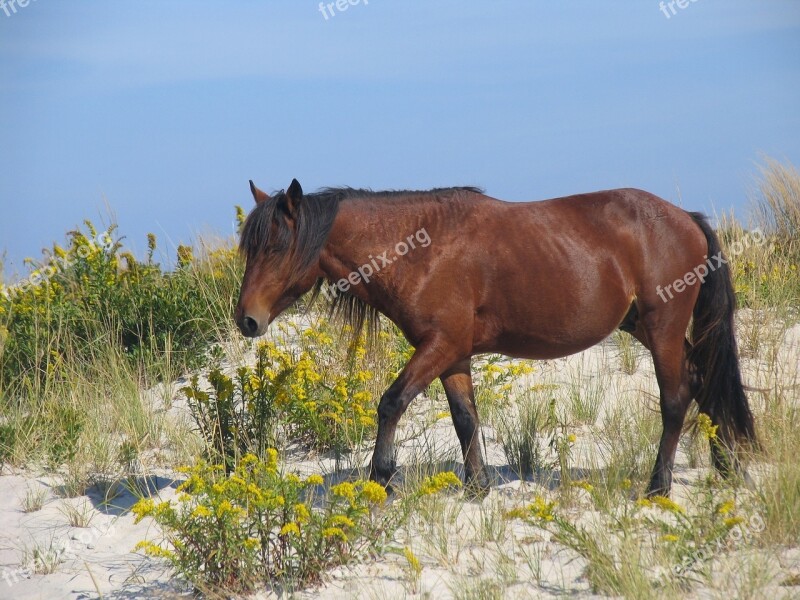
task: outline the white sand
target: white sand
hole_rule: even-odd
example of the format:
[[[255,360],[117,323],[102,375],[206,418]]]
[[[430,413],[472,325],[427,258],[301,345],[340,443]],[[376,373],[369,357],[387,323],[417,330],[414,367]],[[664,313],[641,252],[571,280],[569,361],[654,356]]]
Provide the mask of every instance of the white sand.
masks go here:
[[[135,500],[128,492],[105,506],[98,494],[63,500],[56,492],[58,478],[25,471],[6,473],[0,479],[0,599],[50,599],[105,598],[157,598],[190,597],[187,589],[162,564],[131,551],[138,541],[158,536],[149,519],[135,526],[133,517],[125,511]],[[403,568],[405,560],[400,554],[389,554],[373,562],[338,568],[328,575],[323,586],[297,594],[298,598],[449,598],[477,588],[483,579],[489,582],[504,581],[504,598],[527,598],[594,597],[584,576],[585,561],[548,539],[549,535],[516,521],[508,522],[496,541],[481,541],[481,517],[498,511],[497,505],[516,507],[545,490],[545,482],[520,482],[511,472],[493,431],[486,427],[486,456],[496,483],[490,495],[480,503],[463,503],[455,498],[446,501],[456,515],[446,550],[432,548],[434,536],[413,529],[397,541],[400,548],[408,543],[422,561],[424,567],[417,589],[413,589]],[[601,378],[605,390],[600,419],[619,403],[642,402],[657,410],[657,390],[648,353],[641,354],[635,374],[622,373],[616,347],[607,342],[575,357],[535,364],[536,371],[516,387],[547,381],[563,385],[579,375],[581,381]],[[440,419],[425,429],[446,406],[442,399],[417,398],[397,437],[403,441],[399,455],[400,465],[411,464],[435,446],[436,454],[460,458],[459,446],[449,418]],[[800,581],[800,550],[793,548],[762,552],[769,581]],[[786,370],[776,376],[797,383],[800,360],[800,326],[796,326],[775,341],[780,365]],[[691,469],[683,449],[678,456],[673,497],[681,503],[691,491],[690,484],[708,471],[704,469]],[[598,464],[598,447],[581,439],[581,431],[589,432],[597,425],[572,428],[578,435],[574,456],[575,468]],[[58,562],[52,574],[33,574],[29,551],[36,547],[58,551]],[[715,579],[728,586],[735,576],[742,554],[756,551],[743,547],[716,563]],[[87,502],[91,520],[88,528],[70,528],[61,507],[67,502],[82,507]],[[21,500],[29,488],[43,488],[48,495],[43,510],[24,514]],[[757,386],[769,383],[757,358],[748,357],[745,350],[744,367],[747,379]],[[332,461],[305,461],[297,459],[286,466],[304,472],[335,471]],[[169,472],[156,479],[161,498],[168,499],[175,494]],[[800,587],[769,586],[772,598],[800,597]],[[694,590],[692,598],[716,597],[713,589]],[[176,400],[172,409],[176,418],[186,418],[184,407]],[[350,467],[368,464],[368,451],[358,458]],[[277,598],[277,592],[263,591],[257,598]],[[739,321],[753,319],[754,315],[742,314]],[[580,517],[591,521],[591,513]]]

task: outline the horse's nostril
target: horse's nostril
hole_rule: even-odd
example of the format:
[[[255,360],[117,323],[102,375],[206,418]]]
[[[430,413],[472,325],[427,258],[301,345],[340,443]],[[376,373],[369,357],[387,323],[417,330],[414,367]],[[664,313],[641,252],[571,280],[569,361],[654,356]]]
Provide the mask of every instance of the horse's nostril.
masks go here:
[[[258,330],[258,324],[256,320],[249,316],[245,316],[242,322],[242,326],[243,332],[247,335],[255,335]]]

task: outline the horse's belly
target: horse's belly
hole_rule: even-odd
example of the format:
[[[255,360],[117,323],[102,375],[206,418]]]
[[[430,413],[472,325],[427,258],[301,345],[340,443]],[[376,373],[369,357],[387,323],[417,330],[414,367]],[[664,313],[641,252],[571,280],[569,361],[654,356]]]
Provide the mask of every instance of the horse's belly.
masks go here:
[[[477,319],[473,340],[474,353],[498,353],[518,358],[539,359],[553,359],[580,352],[597,344],[612,334],[622,321],[630,308],[631,298],[621,294],[613,294],[613,300],[608,295],[603,302],[595,302],[581,306],[544,306],[533,303],[518,311],[504,312],[503,316],[487,314]]]
[[[526,358],[540,360],[559,358],[585,350],[603,341],[614,331],[615,327],[611,326],[581,335],[577,335],[575,331],[566,332],[559,336],[544,336],[533,334],[525,334],[510,332],[505,332],[495,338],[475,345],[475,354],[488,352],[502,354],[516,358]]]
[[[559,358],[580,352],[593,346],[606,339],[611,332],[604,332],[604,334],[578,339],[566,336],[562,340],[544,339],[534,336],[529,337],[509,335],[502,336],[490,344],[477,350],[478,353],[488,352],[501,354],[515,358],[532,359],[541,360]]]

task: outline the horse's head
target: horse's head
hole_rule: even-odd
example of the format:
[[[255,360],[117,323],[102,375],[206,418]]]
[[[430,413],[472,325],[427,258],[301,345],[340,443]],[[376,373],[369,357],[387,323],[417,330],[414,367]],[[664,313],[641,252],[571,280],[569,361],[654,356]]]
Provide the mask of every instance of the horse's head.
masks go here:
[[[303,191],[297,180],[293,180],[288,189],[272,197],[260,190],[250,180],[250,185],[256,206],[245,221],[241,234],[239,250],[246,262],[246,266],[234,319],[242,334],[248,337],[261,336],[273,320],[312,287],[319,276],[318,259],[321,243],[311,235],[314,220],[303,205],[304,201]]]

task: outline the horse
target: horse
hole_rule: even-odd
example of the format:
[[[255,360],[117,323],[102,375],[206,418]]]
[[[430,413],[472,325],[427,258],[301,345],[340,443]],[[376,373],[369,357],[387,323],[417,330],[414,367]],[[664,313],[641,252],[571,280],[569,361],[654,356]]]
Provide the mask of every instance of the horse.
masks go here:
[[[427,191],[376,191],[348,188],[326,188],[306,195],[295,178],[287,189],[269,195],[249,182],[256,205],[242,225],[239,248],[246,266],[234,319],[244,337],[260,337],[274,319],[306,293],[329,296],[332,312],[348,319],[357,330],[374,324],[380,313],[396,324],[415,352],[379,401],[376,438],[369,477],[390,489],[396,470],[394,440],[398,421],[413,399],[438,377],[442,382],[463,455],[466,486],[480,495],[488,493],[489,482],[483,462],[471,371],[471,357],[488,352],[526,359],[554,359],[586,350],[619,329],[632,335],[651,352],[659,390],[662,432],[647,496],[669,496],[678,441],[692,399],[718,430],[711,443],[713,465],[725,476],[741,472],[739,456],[746,446],[756,444],[754,421],[742,383],[734,326],[735,297],[730,271],[716,234],[703,214],[685,211],[644,190],[618,189],[532,202],[503,202],[471,187],[440,188]]]

